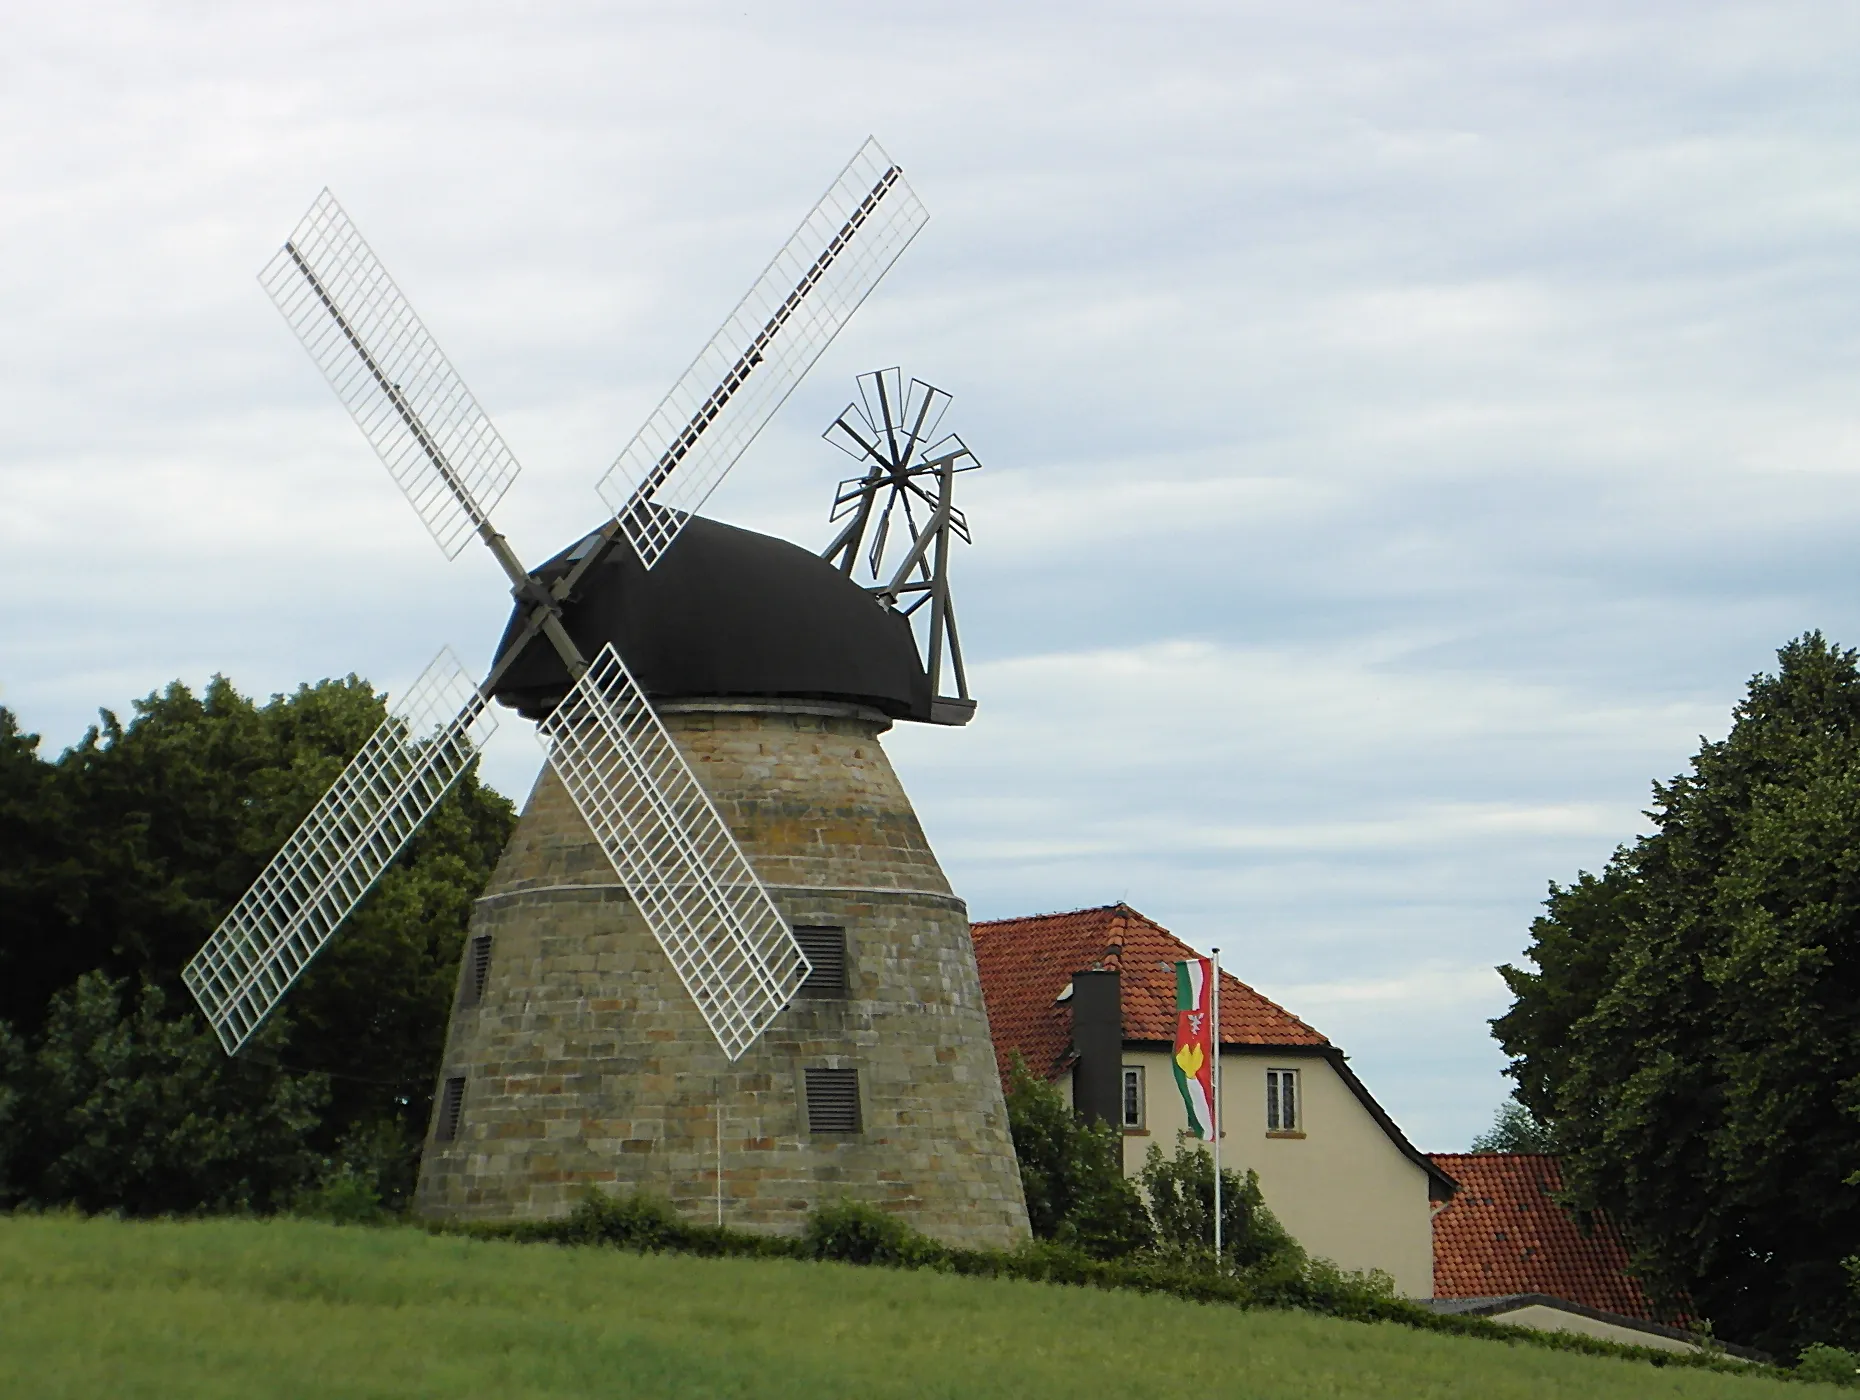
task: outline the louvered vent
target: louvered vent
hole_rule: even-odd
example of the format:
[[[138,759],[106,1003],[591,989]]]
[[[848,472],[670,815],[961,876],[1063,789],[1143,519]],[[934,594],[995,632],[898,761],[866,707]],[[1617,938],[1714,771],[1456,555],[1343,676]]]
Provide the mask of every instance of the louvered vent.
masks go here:
[[[804,997],[845,997],[847,990],[847,942],[844,928],[797,926],[792,932],[813,969],[801,985],[797,994]]]
[[[457,1138],[461,1120],[465,1080],[463,1076],[447,1078],[444,1084],[438,1110],[435,1134],[436,1141],[449,1142]]]
[[[480,935],[471,939],[461,991],[461,1004],[467,1006],[475,1005],[482,1001],[489,974],[493,941],[491,935]]]
[[[860,1112],[857,1071],[853,1069],[808,1068],[804,1071],[808,1125],[810,1133],[857,1133],[860,1129]]]

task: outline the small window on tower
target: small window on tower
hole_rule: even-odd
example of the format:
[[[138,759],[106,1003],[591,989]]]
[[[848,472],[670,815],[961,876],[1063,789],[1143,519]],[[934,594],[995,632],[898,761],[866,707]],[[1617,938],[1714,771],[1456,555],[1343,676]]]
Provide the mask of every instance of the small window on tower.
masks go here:
[[[1302,1134],[1303,1128],[1299,1071],[1295,1069],[1267,1069],[1266,1077],[1267,1133],[1272,1134]]]
[[[456,1140],[460,1128],[465,1081],[464,1077],[448,1077],[444,1083],[436,1116],[435,1139],[444,1143]]]
[[[856,1133],[860,1131],[860,1107],[856,1069],[808,1067],[804,1070],[805,1108],[809,1133]]]
[[[1145,1117],[1144,1070],[1142,1066],[1127,1066],[1122,1069],[1122,1127],[1139,1130],[1145,1128]]]
[[[461,988],[461,1004],[467,1006],[476,1005],[482,1001],[487,982],[491,963],[492,939],[491,935],[480,935],[473,938],[468,947],[466,963]]]
[[[796,926],[793,932],[812,969],[799,988],[798,996],[814,998],[844,998],[847,993],[847,938],[844,928],[819,926]]]

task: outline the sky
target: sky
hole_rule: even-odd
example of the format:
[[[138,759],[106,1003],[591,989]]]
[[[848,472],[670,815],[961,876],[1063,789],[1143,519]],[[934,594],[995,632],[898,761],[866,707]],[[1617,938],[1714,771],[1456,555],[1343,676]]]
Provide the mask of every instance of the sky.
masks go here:
[[[10,9],[0,87],[0,698],[55,756],[106,708],[220,672],[258,696],[353,671],[394,692],[447,643],[472,667],[489,657],[509,600],[488,554],[441,557],[254,279],[325,184],[357,221],[525,466],[497,517],[521,555],[538,562],[601,520],[594,482],[861,140],[876,134],[931,210],[931,222],[713,498],[707,514],[820,548],[843,458],[819,439],[864,370],[896,364],[955,395],[948,419],[985,465],[959,488],[975,534],[952,573],[979,712],[966,730],[901,725],[886,742],[940,858],[977,919],[1128,901],[1327,1033],[1419,1147],[1456,1151],[1489,1122],[1508,1089],[1486,1022],[1509,1002],[1494,966],[1519,957],[1545,893],[1645,829],[1651,782],[1677,774],[1783,642],[1811,628],[1860,644],[1860,377],[1860,9],[1840,4],[1049,4],[642,6],[618,4],[74,4]],[[506,715],[486,759],[489,779],[520,801],[541,761],[527,724]]]

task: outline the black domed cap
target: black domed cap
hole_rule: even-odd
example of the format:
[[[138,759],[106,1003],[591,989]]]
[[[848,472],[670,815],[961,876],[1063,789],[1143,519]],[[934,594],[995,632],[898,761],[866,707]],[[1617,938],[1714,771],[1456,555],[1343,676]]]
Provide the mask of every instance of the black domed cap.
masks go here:
[[[583,654],[591,658],[610,641],[650,698],[738,697],[844,701],[866,705],[897,719],[930,720],[930,687],[907,619],[883,607],[863,588],[817,556],[786,541],[693,516],[653,570],[646,570],[622,538],[586,573],[563,609],[564,624]],[[538,634],[499,680],[494,698],[530,718],[541,718],[558,703],[570,684],[566,668],[549,640]],[[567,572],[588,540],[561,553],[535,572],[547,584]],[[497,648],[500,660],[520,629],[524,610],[518,608]]]

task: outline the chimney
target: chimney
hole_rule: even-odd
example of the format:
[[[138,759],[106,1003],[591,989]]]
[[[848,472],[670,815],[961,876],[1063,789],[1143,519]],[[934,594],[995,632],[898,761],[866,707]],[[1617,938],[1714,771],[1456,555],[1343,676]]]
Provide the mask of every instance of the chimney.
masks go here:
[[[1122,1121],[1122,1071],[1123,1039],[1121,1009],[1121,980],[1119,971],[1096,969],[1073,974],[1070,1003],[1072,1011],[1073,1049],[1077,1057],[1073,1073],[1073,1100],[1076,1109],[1086,1117],[1118,1127]]]

